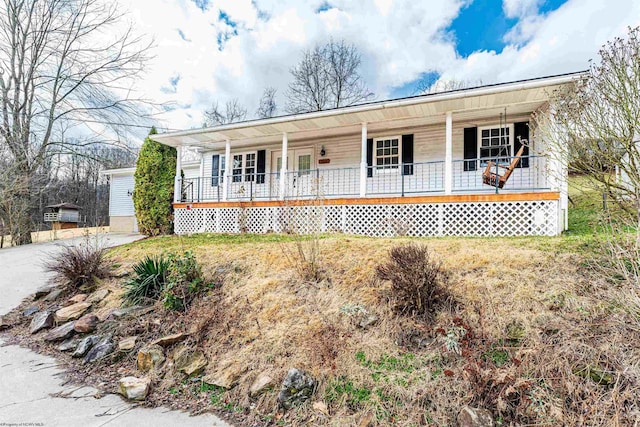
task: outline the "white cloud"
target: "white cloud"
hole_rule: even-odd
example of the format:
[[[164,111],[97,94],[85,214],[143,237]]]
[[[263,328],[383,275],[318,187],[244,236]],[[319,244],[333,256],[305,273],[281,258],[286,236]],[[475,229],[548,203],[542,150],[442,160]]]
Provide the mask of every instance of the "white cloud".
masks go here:
[[[503,10],[505,14],[508,18],[520,18],[528,16],[537,13],[539,7],[543,2],[543,0],[503,0]]]
[[[375,4],[381,16],[386,17],[388,16],[393,6],[394,1],[392,0],[375,0]]]
[[[446,30],[467,0],[434,0],[427,2],[408,0],[333,0],[326,3],[333,7],[317,14],[324,1],[302,2],[295,0],[222,0],[210,3],[204,12],[190,0],[127,0],[139,31],[154,36],[157,47],[149,71],[139,88],[145,96],[159,102],[173,102],[176,108],[159,116],[167,127],[174,129],[201,126],[202,112],[215,100],[223,102],[236,96],[253,115],[263,89],[267,86],[277,87],[280,112],[284,112],[284,95],[289,79],[288,70],[299,61],[301,51],[331,37],[354,43],[363,54],[363,76],[379,99],[387,98],[392,89],[416,79],[424,72],[437,71],[445,78],[493,83],[585,69],[589,58],[594,58],[600,45],[614,36],[624,34],[626,26],[640,23],[640,1],[620,0],[612,8],[606,0],[571,0],[557,10],[542,16],[537,13],[541,0],[503,0],[504,14],[518,19],[518,25],[504,39],[509,45],[500,52],[477,52],[464,59],[457,56],[454,41]],[[165,90],[176,76],[180,77],[173,92]],[[230,18],[232,25],[219,19],[221,9]],[[218,37],[223,38],[223,50],[218,47]]]

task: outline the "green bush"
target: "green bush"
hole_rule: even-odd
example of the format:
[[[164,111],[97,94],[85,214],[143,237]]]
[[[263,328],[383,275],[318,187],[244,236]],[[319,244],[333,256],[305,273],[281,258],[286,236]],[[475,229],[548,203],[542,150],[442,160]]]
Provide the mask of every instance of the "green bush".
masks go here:
[[[198,263],[194,255],[191,251],[187,251],[181,256],[174,254],[169,254],[168,261],[170,266],[170,270],[167,283],[163,291],[163,300],[165,307],[171,309],[179,311],[185,311],[191,303],[197,294],[207,287],[206,283],[203,276],[201,267]]]
[[[148,256],[134,266],[134,276],[125,284],[126,290],[124,298],[126,304],[142,304],[162,300],[166,308],[179,311],[186,311],[196,296],[209,286],[204,278],[201,267],[190,250],[181,255],[170,253],[166,255],[154,257]]]
[[[176,152],[175,148],[167,146],[146,138],[141,148],[136,165],[133,199],[135,210],[140,232],[145,235],[152,236],[172,233],[173,229],[172,219],[173,211],[172,207],[174,188],[176,164]],[[157,133],[153,127],[148,135],[153,135]]]
[[[167,259],[162,256],[152,257],[154,256],[147,256],[135,265],[133,269],[134,276],[125,284],[126,290],[124,296],[125,303],[132,305],[148,303],[150,301],[158,300],[161,296],[166,284],[170,269],[170,265]]]

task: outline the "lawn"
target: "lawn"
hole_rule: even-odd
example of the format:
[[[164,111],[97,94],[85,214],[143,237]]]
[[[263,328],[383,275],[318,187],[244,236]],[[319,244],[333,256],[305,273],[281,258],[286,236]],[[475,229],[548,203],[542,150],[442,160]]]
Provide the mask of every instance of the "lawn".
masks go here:
[[[498,425],[605,425],[615,418],[620,425],[631,423],[638,411],[636,367],[640,352],[633,343],[639,340],[637,296],[633,290],[607,280],[597,269],[601,231],[597,226],[602,209],[601,196],[578,179],[572,179],[570,230],[560,237],[379,239],[338,235],[320,236],[319,241],[287,235],[223,235],[205,234],[149,239],[115,249],[112,253],[126,269],[146,254],[193,251],[207,276],[225,272],[220,289],[202,297],[188,312],[158,326],[158,334],[188,329],[199,338],[194,344],[203,349],[210,361],[205,374],[235,376],[232,388],[206,388],[211,400],[203,407],[232,415],[247,424],[302,425],[393,425],[454,425],[463,405],[489,410]],[[446,274],[446,287],[452,299],[431,316],[399,315],[393,309],[389,283],[377,278],[376,267],[387,259],[390,248],[412,242],[427,246]],[[318,387],[312,399],[295,410],[282,411],[276,405],[279,382],[291,367],[307,370],[318,380]],[[304,281],[298,273],[301,256],[317,242],[319,250],[317,261],[322,273],[319,281]],[[263,373],[278,380],[272,389],[254,399],[247,393],[254,379]],[[161,381],[149,402],[167,393],[188,397],[191,385],[168,385]],[[376,319],[371,325],[361,326],[369,315]]]

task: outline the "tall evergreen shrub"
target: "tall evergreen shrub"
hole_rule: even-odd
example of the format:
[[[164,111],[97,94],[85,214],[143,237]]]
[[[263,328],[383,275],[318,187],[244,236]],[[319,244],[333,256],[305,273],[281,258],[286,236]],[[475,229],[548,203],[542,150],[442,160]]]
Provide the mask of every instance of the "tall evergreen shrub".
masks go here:
[[[147,137],[140,151],[134,176],[135,180],[135,187],[133,195],[134,205],[140,233],[150,236],[165,234],[171,234],[173,230],[172,220],[173,210],[172,206],[174,189],[174,183],[176,164],[176,149],[156,142]],[[148,135],[153,135],[157,133],[154,126]]]

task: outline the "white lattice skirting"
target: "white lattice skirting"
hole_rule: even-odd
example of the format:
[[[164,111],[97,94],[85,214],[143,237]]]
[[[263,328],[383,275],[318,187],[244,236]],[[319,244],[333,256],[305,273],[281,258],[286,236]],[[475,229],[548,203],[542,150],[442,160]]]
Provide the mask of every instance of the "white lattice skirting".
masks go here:
[[[537,201],[473,202],[455,203],[347,205],[209,208],[179,208],[175,210],[175,233],[186,234],[206,232],[231,233],[247,232],[252,233],[283,232],[307,233],[316,232],[332,232],[379,237],[404,236],[497,236],[558,235],[558,200],[543,200]]]

